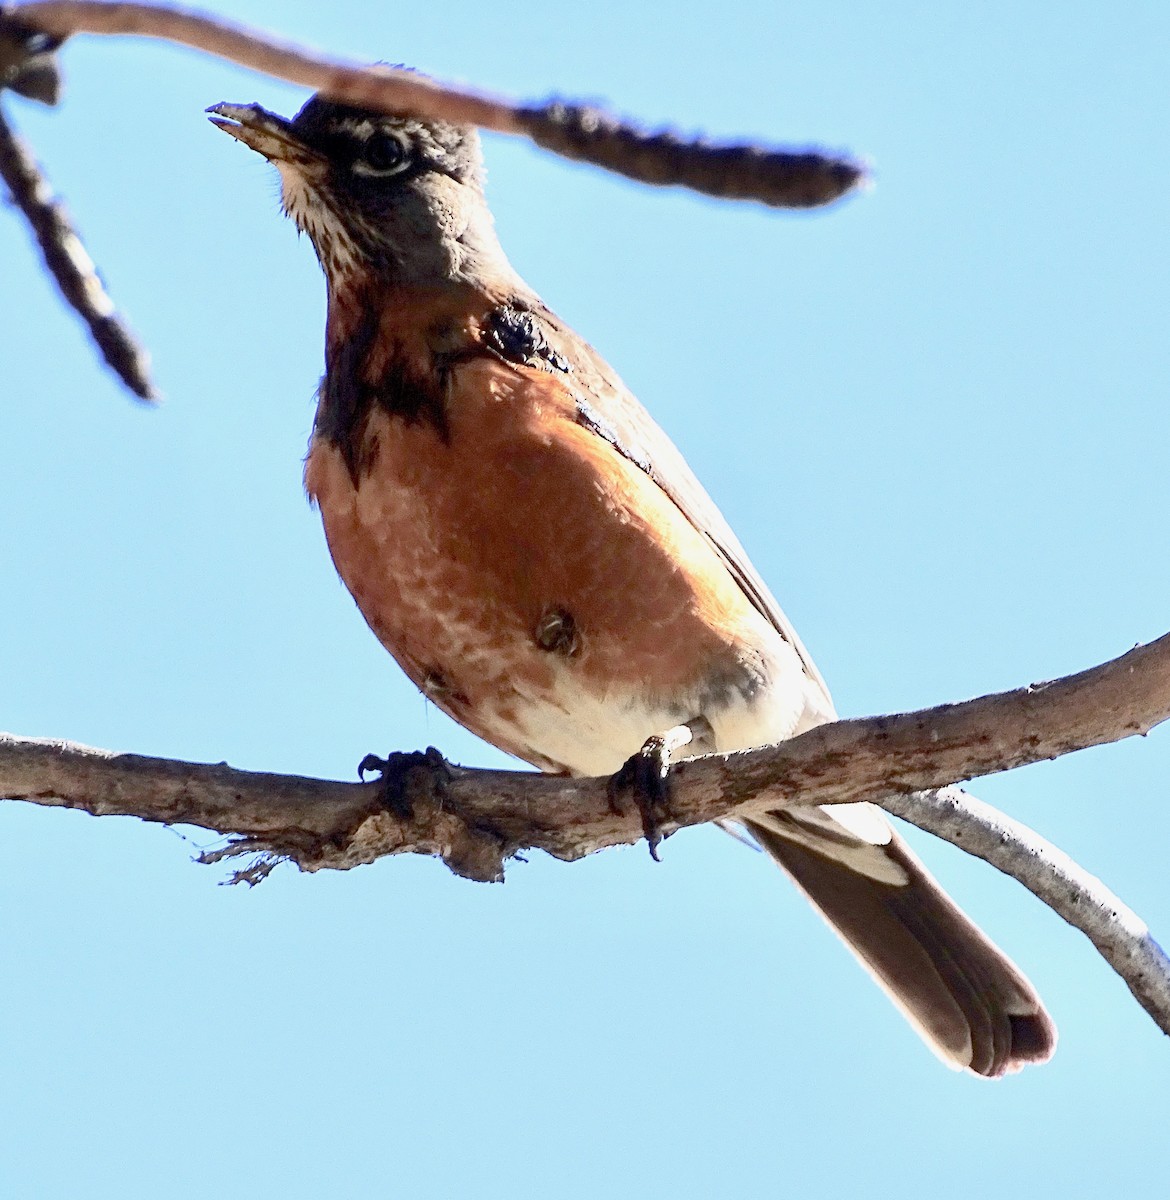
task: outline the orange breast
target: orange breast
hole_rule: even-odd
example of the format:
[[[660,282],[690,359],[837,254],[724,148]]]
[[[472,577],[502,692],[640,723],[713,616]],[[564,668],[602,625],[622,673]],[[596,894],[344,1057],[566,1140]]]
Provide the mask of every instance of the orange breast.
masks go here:
[[[338,449],[315,437],[306,465],[306,488],[319,505],[333,562],[374,632],[419,687],[472,731],[540,766],[557,766],[516,733],[517,706],[553,696],[557,679],[570,672],[575,687],[593,696],[645,694],[669,700],[729,671],[744,655],[745,634],[759,619],[710,546],[649,477],[579,421],[570,385],[561,374],[513,366],[483,355],[452,368],[446,401],[447,438],[426,422],[409,423],[375,408],[364,426],[361,473],[355,482]],[[568,617],[574,638],[551,649],[541,646],[537,631],[550,613]]]

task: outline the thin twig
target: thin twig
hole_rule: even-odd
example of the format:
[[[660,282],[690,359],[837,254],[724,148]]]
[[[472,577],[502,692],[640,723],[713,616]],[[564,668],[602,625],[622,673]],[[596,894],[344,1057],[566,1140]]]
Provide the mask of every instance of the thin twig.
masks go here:
[[[713,145],[703,141],[685,141],[670,133],[651,134],[591,108],[558,102],[522,107],[497,96],[439,83],[419,74],[386,67],[368,67],[316,54],[208,15],[171,7],[92,0],[34,0],[7,10],[22,22],[62,39],[80,33],[149,36],[185,45],[266,74],[321,91],[336,100],[360,106],[479,126],[512,135],[522,134],[562,155],[584,160],[635,179],[660,185],[677,184],[713,196],[756,200],[772,206],[805,207],[832,202],[863,181],[866,169],[845,157],[748,145]]]
[[[157,398],[148,375],[149,358],[114,307],[66,211],[27,146],[18,138],[0,109],[0,174],[18,208],[26,216],[47,266],[66,300],[86,323],[105,360],[135,395],[147,401]]]
[[[591,163],[656,186],[683,186],[707,195],[728,199],[758,201],[774,207],[803,208],[823,206],[839,198],[863,181],[864,168],[856,162],[815,150],[800,151],[771,149],[752,145],[724,145],[684,140],[672,131],[648,132],[592,107],[555,102],[518,111],[519,119],[534,142],[561,155]]]
[[[58,103],[61,90],[61,76],[55,53],[61,41],[42,32],[28,29],[12,19],[6,19],[3,7],[0,7],[0,89],[7,88],[23,96],[51,106]]]
[[[1136,1000],[1165,1033],[1170,1034],[1170,959],[1149,932],[1148,926],[1106,886],[1057,848],[1025,826],[954,786],[941,789],[892,796],[883,801],[884,808],[987,862],[1022,883],[1068,923],[1081,931],[1126,983]]]

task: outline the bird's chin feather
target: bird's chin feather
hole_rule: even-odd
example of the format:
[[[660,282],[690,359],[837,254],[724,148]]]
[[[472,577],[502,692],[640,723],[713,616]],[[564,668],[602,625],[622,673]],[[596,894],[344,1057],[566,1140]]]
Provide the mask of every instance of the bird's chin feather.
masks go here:
[[[294,222],[299,232],[307,234],[312,242],[323,269],[331,282],[355,272],[361,266],[362,257],[349,223],[341,219],[311,180],[295,164],[276,162],[281,181],[281,200],[284,211]]]

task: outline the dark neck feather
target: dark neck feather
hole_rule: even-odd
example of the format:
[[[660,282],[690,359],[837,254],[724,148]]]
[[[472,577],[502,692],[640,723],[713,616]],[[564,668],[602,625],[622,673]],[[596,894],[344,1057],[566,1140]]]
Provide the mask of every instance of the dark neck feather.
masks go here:
[[[411,354],[402,343],[386,333],[393,325],[384,321],[387,300],[378,301],[366,294],[336,294],[331,295],[327,326],[326,369],[319,391],[314,433],[340,450],[355,487],[371,464],[366,424],[370,413],[378,409],[409,424],[427,425],[445,443],[449,436],[445,401],[446,385],[443,374],[427,355]]]

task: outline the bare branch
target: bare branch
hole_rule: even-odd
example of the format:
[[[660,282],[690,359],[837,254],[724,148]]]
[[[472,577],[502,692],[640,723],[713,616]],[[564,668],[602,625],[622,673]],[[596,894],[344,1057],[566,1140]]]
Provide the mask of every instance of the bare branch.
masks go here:
[[[157,398],[148,375],[149,358],[118,313],[66,212],[27,146],[17,137],[0,109],[0,174],[16,205],[27,218],[48,269],[64,297],[85,322],[105,361],[137,397],[147,401]]]
[[[1139,919],[1098,881],[1034,833],[947,784],[1142,733],[1170,716],[1170,634],[1105,664],[1052,682],[913,713],[836,722],[772,747],[682,761],[671,770],[670,829],[743,815],[754,809],[871,800],[1009,873],[1090,939],[1165,1033],[1170,1033],[1170,962]],[[536,847],[562,859],[575,859],[609,845],[636,842],[644,832],[636,811],[614,812],[606,779],[573,779],[518,772],[468,770],[446,764],[436,752],[402,756],[393,806],[383,785],[324,781],[101,751],[67,743],[0,736],[0,796],[106,815],[132,815],[155,822],[195,824],[233,837],[226,846],[203,854],[204,863],[250,857],[232,881],[257,883],[284,857],[306,870],[346,868],[405,851],[439,856],[455,873],[481,881],[501,880],[508,856]]]
[[[1022,883],[1067,922],[1084,933],[1130,989],[1135,998],[1164,1033],[1170,1034],[1170,961],[1143,921],[1102,883],[1057,848],[1026,827],[954,786],[941,789],[889,796],[882,803],[887,810],[977,856]]]
[[[78,34],[129,35],[161,39],[192,48],[263,74],[327,93],[338,101],[389,111],[409,111],[426,118],[470,123],[505,133],[521,133],[511,105],[504,100],[464,89],[441,85],[419,74],[387,67],[367,68],[362,64],[329,58],[207,14],[171,6],[134,3],[108,3],[103,0],[38,0],[9,7],[8,14],[26,26],[37,28],[62,40]]]
[[[554,101],[549,104],[518,110],[517,117],[533,142],[563,156],[587,162],[655,186],[683,186],[700,193],[725,199],[758,201],[773,207],[804,208],[823,206],[838,199],[865,181],[865,168],[853,160],[812,149],[801,151],[776,149],[747,144],[720,144],[684,139],[672,131],[648,132],[596,108]]]
[[[573,779],[522,772],[448,768],[440,779],[425,761],[410,765],[404,781],[411,818],[387,812],[378,784],[328,782],[93,750],[63,742],[0,738],[0,796],[82,809],[97,815],[131,815],[163,823],[187,823],[252,839],[255,847],[285,855],[306,870],[349,867],[399,852],[438,854],[460,873],[496,878],[509,854],[531,847],[570,861],[610,845],[635,843],[643,835],[639,814],[613,812],[605,779]],[[890,795],[939,788],[964,779],[1017,767],[1147,731],[1170,716],[1170,639],[1168,635],[1099,666],[1058,680],[916,712],[833,722],[775,746],[681,761],[671,769],[671,829],[707,822],[765,808],[868,800],[886,804]],[[465,857],[480,861],[491,843],[488,867],[463,867]]]
[[[499,97],[440,83],[418,74],[386,67],[369,67],[322,56],[204,14],[151,4],[105,3],[100,0],[35,0],[0,12],[60,39],[81,33],[147,36],[172,41],[231,61],[247,68],[321,91],[341,102],[393,112],[407,111],[428,118],[468,123],[507,134],[524,135],[550,150],[656,185],[679,185],[719,197],[756,200],[771,206],[804,207],[827,204],[864,181],[863,166],[841,156],[747,145],[716,145],[701,141],[685,141],[670,133],[651,134],[591,108],[558,102],[524,107]]]
[[[851,161],[813,151],[793,152],[748,145],[720,145],[683,141],[670,132],[651,134],[590,108],[557,103],[524,107],[485,94],[441,84],[417,73],[385,67],[366,67],[316,55],[206,15],[157,5],[104,3],[93,0],[40,0],[16,6],[0,6],[0,85],[54,104],[60,83],[54,52],[63,40],[78,33],[138,35],[169,40],[308,87],[353,104],[478,125],[506,133],[522,135],[565,156],[585,160],[636,179],[660,185],[679,184],[710,195],[757,200],[773,206],[804,207],[826,204],[840,197],[863,180],[863,168]],[[156,397],[148,375],[148,357],[114,308],[81,241],[30,150],[15,135],[0,112],[0,174],[31,225],[47,266],[65,297],[85,321],[104,358],[134,394],[147,401]]]
[[[6,20],[0,7],[0,89],[7,88],[23,96],[51,106],[59,103],[61,88],[61,76],[55,53],[60,41],[40,31],[29,30],[13,20]]]

